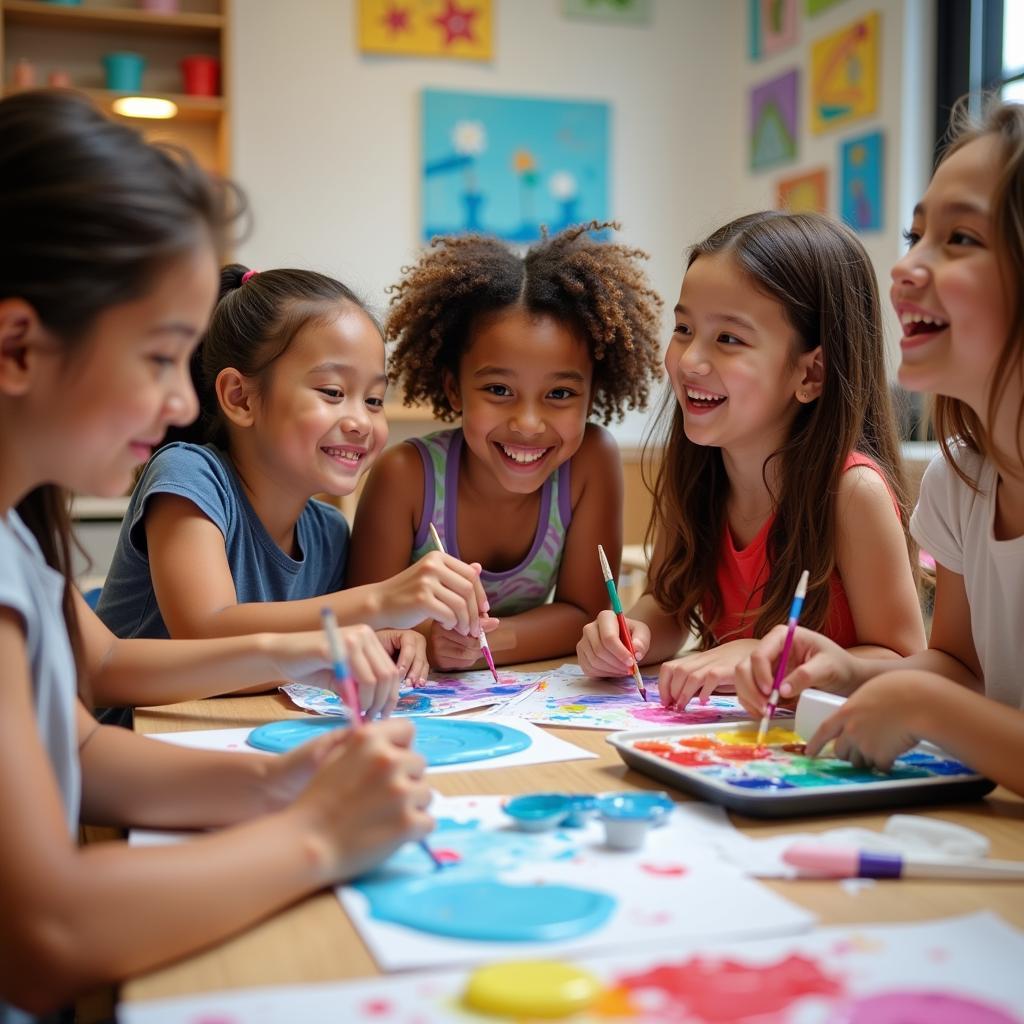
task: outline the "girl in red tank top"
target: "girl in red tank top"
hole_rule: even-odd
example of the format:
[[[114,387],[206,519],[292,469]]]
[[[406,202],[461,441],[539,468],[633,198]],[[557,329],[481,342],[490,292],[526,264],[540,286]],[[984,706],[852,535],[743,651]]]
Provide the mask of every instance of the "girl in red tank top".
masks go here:
[[[734,668],[773,625],[784,623],[800,571],[810,570],[810,586],[801,619],[856,653],[904,655],[924,648],[925,638],[914,573],[914,551],[907,532],[908,505],[886,375],[880,308],[874,270],[859,240],[846,228],[820,215],[765,212],[742,217],[721,228],[691,250],[664,361],[674,395],[662,461],[655,485],[655,511],[648,535],[654,546],[649,589],[628,615],[635,650],[644,662],[665,661],[658,681],[661,701],[680,706],[731,681]],[[585,629],[577,651],[584,670],[593,675],[625,675],[630,662],[613,617],[603,613]],[[695,637],[702,652],[670,661],[688,635]]]

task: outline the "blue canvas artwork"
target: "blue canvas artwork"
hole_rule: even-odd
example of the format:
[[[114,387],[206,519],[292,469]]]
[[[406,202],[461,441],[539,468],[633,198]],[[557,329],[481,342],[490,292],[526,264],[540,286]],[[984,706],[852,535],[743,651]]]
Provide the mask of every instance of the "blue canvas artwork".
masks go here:
[[[423,186],[422,237],[425,242],[436,235],[484,232],[511,242],[529,243],[539,239],[542,224],[553,232],[584,221],[608,219],[610,110],[608,103],[538,99],[424,89],[422,117]]]
[[[840,202],[842,219],[857,231],[879,231],[884,227],[883,197],[884,135],[877,131],[842,143],[841,150]]]

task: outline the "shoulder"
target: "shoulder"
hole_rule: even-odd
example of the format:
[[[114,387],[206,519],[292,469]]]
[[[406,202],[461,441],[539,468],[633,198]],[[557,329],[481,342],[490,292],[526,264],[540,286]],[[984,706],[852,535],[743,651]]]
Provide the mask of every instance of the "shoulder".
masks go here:
[[[420,449],[413,442],[402,442],[383,451],[370,471],[368,482],[372,479],[381,484],[400,484],[407,485],[410,481],[423,480],[423,463]],[[415,439],[422,442],[427,439]]]
[[[975,494],[969,483],[962,479],[961,473],[974,485],[981,488],[986,484],[987,470],[990,464],[983,455],[961,444],[950,447],[949,457],[940,451],[931,461],[922,476],[921,487],[922,497],[940,495],[968,497]]]
[[[570,461],[570,484],[574,504],[580,499],[585,491],[593,491],[603,494],[611,493],[617,488],[621,490],[622,473],[620,451],[617,443],[610,432],[599,424],[587,423],[581,445]]]
[[[848,458],[843,472],[840,477],[838,492],[840,511],[847,514],[870,513],[875,510],[883,511],[890,516],[896,505],[895,497],[881,467],[870,458],[859,453],[855,453]]]
[[[227,457],[211,446],[202,446],[180,442],[176,442],[161,449],[149,460],[138,483],[138,491],[143,494],[171,489],[178,493],[188,494],[187,488],[203,481],[224,487],[230,487],[231,472],[227,463]]]

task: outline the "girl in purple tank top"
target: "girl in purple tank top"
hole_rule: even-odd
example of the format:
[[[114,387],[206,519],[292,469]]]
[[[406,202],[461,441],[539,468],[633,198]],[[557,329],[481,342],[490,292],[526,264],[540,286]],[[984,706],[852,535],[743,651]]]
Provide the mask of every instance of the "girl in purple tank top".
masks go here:
[[[659,302],[640,267],[641,252],[592,236],[615,226],[590,223],[544,239],[522,256],[492,237],[468,236],[439,238],[396,287],[385,335],[396,342],[389,374],[403,389],[405,401],[427,403],[440,421],[461,420],[461,426],[386,450],[369,476],[357,513],[349,562],[349,585],[372,584],[406,568],[431,551],[429,527],[433,521],[449,554],[479,566],[492,617],[482,621],[498,664],[568,655],[583,625],[607,602],[595,548],[603,543],[617,572],[621,549],[622,477],[616,442],[590,416],[607,423],[631,408],[645,408],[650,381],[658,375]],[[427,650],[433,666],[467,670],[480,660],[479,643],[432,623]]]

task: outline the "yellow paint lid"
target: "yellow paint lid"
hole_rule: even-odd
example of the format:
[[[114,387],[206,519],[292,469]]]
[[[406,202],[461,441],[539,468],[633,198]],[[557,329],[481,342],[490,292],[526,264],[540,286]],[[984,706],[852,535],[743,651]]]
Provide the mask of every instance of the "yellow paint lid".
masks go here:
[[[601,982],[587,971],[566,963],[539,960],[506,962],[479,968],[471,974],[462,999],[467,1008],[495,1016],[518,1017],[562,1018],[590,1007],[604,990]]]

